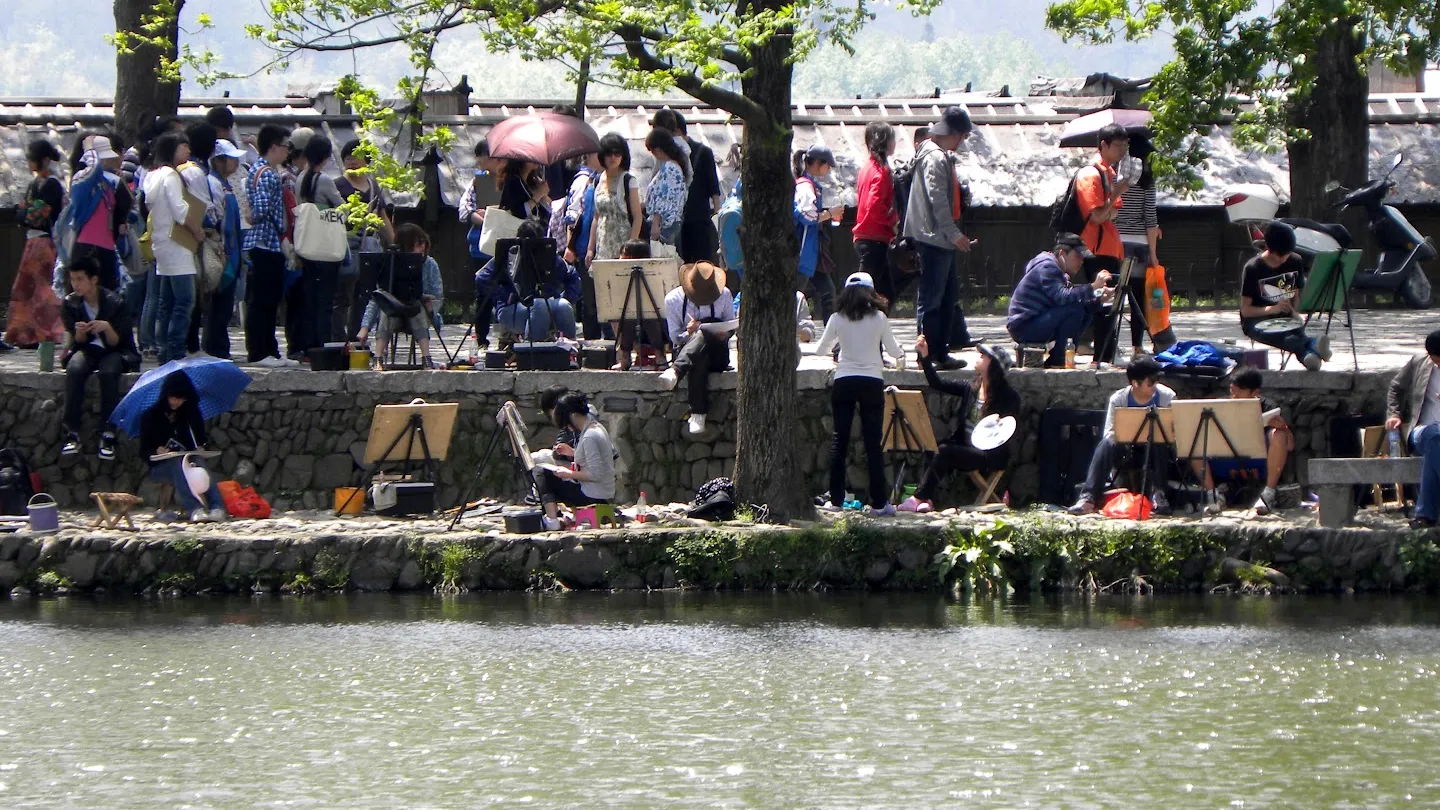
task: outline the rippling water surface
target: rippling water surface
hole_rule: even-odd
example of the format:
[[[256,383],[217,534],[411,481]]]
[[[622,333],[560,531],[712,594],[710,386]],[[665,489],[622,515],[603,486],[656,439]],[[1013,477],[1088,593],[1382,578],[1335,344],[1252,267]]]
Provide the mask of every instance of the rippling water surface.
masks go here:
[[[959,604],[932,597],[647,595],[360,596],[343,598],[138,601],[41,600],[0,603],[0,806],[85,808],[234,807],[477,807],[523,804],[540,807],[1383,807],[1440,803],[1440,603],[1415,599],[1111,599]]]

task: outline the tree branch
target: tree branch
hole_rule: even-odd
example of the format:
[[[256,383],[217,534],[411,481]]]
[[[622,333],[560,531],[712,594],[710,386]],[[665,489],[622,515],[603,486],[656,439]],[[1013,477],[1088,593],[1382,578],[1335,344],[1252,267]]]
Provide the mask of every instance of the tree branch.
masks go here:
[[[720,50],[720,58],[734,65],[738,73],[750,69],[751,65],[749,57],[737,48],[723,45]],[[634,28],[639,37],[655,42],[669,38],[665,31],[655,29],[646,29]]]
[[[677,88],[706,103],[734,114],[748,122],[759,123],[768,123],[771,117],[765,109],[739,93],[716,86],[707,84],[691,71],[676,71],[674,66],[659,59],[647,49],[644,42],[645,36],[640,30],[632,26],[620,26],[615,31],[623,40],[628,56],[635,60],[640,69],[652,72],[670,74]]]
[[[359,23],[335,31],[327,30],[321,35],[304,42],[282,39],[275,44],[285,49],[317,52],[350,51],[400,42],[417,35],[435,34],[468,24],[469,20],[452,18],[443,22],[406,32],[389,35],[366,40],[355,40],[342,44],[331,44],[324,42],[356,27]],[[372,22],[382,18],[378,16],[369,18],[360,22]]]

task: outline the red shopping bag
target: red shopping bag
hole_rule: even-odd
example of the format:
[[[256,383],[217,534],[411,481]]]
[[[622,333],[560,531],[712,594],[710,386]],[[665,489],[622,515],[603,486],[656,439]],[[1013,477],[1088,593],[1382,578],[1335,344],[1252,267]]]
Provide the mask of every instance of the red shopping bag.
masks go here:
[[[238,518],[261,519],[270,517],[272,510],[268,502],[252,487],[242,487],[235,481],[222,481],[217,486],[220,492],[228,514]]]
[[[1110,497],[1105,503],[1100,513],[1110,518],[1137,520],[1146,520],[1150,517],[1152,510],[1152,505],[1149,498],[1139,494],[1128,492],[1121,492]]]

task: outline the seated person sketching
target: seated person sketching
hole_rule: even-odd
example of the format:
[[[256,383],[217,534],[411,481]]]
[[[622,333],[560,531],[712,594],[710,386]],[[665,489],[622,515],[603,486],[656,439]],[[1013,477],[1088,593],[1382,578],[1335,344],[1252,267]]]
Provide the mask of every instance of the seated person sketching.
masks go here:
[[[1252,340],[1294,354],[1308,370],[1316,371],[1332,356],[1328,335],[1313,340],[1306,335],[1304,322],[1295,312],[1301,285],[1300,280],[1304,267],[1300,258],[1295,254],[1296,236],[1293,228],[1281,222],[1271,222],[1265,233],[1265,250],[1246,264],[1242,270],[1240,315],[1243,333]]]
[[[1440,329],[1427,334],[1424,345],[1424,352],[1413,356],[1391,381],[1387,396],[1386,431],[1398,431],[1402,442],[1407,442],[1411,450],[1423,457],[1419,490],[1410,527],[1416,530],[1433,528],[1440,517],[1440,371]]]
[[[637,324],[632,321],[622,325],[618,322],[612,322],[611,327],[618,337],[618,364],[614,367],[620,370],[630,370],[632,363],[632,354],[635,349],[638,325],[641,344],[653,348],[659,357],[663,357],[666,328],[662,313],[653,313],[648,295],[635,312],[657,316],[644,318]],[[619,258],[639,260],[651,258],[650,242],[635,240],[627,242],[622,246]],[[631,301],[631,308],[635,309],[636,303]],[[660,304],[663,308],[663,298]]]
[[[1161,367],[1150,357],[1135,359],[1126,370],[1128,386],[1115,392],[1108,401],[1103,436],[1092,457],[1088,475],[1077,503],[1070,508],[1071,514],[1090,514],[1096,512],[1107,484],[1126,457],[1120,453],[1127,454],[1130,468],[1143,465],[1146,449],[1144,445],[1128,445],[1121,451],[1121,442],[1128,442],[1135,437],[1117,437],[1115,433],[1115,408],[1167,408],[1173,403],[1175,391],[1158,383]],[[1170,445],[1157,442],[1149,447],[1149,477],[1152,511],[1157,514],[1169,514],[1170,510],[1164,491],[1173,455]]]
[[[981,356],[972,379],[968,384],[948,382],[939,377],[925,337],[916,340],[915,348],[930,387],[939,392],[956,396],[960,399],[958,423],[953,436],[938,443],[937,451],[914,494],[896,508],[900,511],[925,513],[932,511],[934,494],[946,476],[954,472],[991,472],[1004,469],[1008,465],[1013,436],[1001,447],[983,451],[973,446],[971,436],[980,420],[993,414],[1020,418],[1021,398],[1006,379],[1006,372],[1013,364],[1006,349],[983,345],[979,347]]]
[[[406,319],[383,314],[378,303],[372,299],[367,305],[356,338],[357,343],[364,344],[373,329],[377,334],[377,357],[382,356],[391,336],[399,331],[407,331],[420,347],[423,365],[428,368],[435,367],[430,348],[430,329],[433,322],[437,331],[440,327],[437,317],[443,298],[443,284],[438,264],[428,253],[430,246],[428,235],[417,225],[406,222],[395,229],[396,244],[401,252],[425,255],[422,271],[422,295],[419,311]]]
[[[1288,425],[1280,414],[1276,413],[1265,420],[1267,459],[1258,463],[1229,459],[1212,460],[1208,468],[1203,470],[1204,486],[1211,495],[1205,509],[1206,514],[1218,514],[1259,476],[1264,476],[1264,484],[1253,507],[1258,515],[1267,515],[1273,511],[1279,482],[1294,446],[1294,439]],[[1257,369],[1237,369],[1229,385],[1229,399],[1259,399],[1262,415],[1280,410],[1273,404],[1261,397],[1262,375]],[[1192,462],[1198,471],[1203,467],[1203,460]]]
[[[567,338],[574,339],[577,333],[575,312],[581,295],[581,283],[579,275],[555,253],[550,253],[551,271],[541,290],[518,290],[513,278],[522,251],[515,245],[503,262],[494,257],[481,269],[478,279],[482,291],[494,301],[496,323],[509,334],[512,342],[523,340],[541,342],[549,340],[552,326]],[[519,227],[517,236],[521,239],[545,239],[543,225],[533,220],[528,220]],[[523,302],[529,296],[535,296],[529,305]]]
[[[135,344],[128,310],[120,296],[101,286],[101,270],[94,256],[83,256],[66,267],[73,292],[63,302],[61,316],[68,337],[63,362],[66,372],[66,390],[63,426],[66,435],[61,455],[78,455],[81,451],[79,435],[84,408],[86,382],[93,373],[99,376],[101,405],[100,416],[101,433],[98,454],[102,460],[114,460],[117,437],[108,421],[120,398],[120,376],[128,370],[140,368],[140,357]]]
[[[544,524],[547,530],[560,529],[558,503],[573,507],[611,502],[615,496],[616,463],[618,456],[612,441],[583,394],[571,392],[561,397],[556,405],[556,420],[571,427],[578,436],[573,447],[574,457],[572,466],[559,469],[543,468],[537,484],[545,512]]]
[[[1045,368],[1064,368],[1066,347],[1073,341],[1077,342],[1103,303],[1113,299],[1115,290],[1106,286],[1111,277],[1108,271],[1100,271],[1092,283],[1080,282],[1086,260],[1094,256],[1079,236],[1063,233],[1057,235],[1053,251],[1040,253],[1030,261],[1012,296],[1007,315],[1007,331],[1016,342],[1024,344],[1053,344],[1045,363]]]
[[[148,465],[150,479],[174,485],[174,497],[189,513],[190,521],[195,523],[224,521],[227,515],[217,483],[212,479],[203,502],[194,495],[185,474],[183,457],[173,457],[158,462],[151,459],[156,455],[205,449],[206,440],[204,423],[199,406],[199,396],[189,376],[183,371],[174,371],[163,380],[159,400],[141,416],[140,453]]]
[[[710,407],[708,375],[712,372],[724,372],[729,366],[729,331],[714,332],[703,329],[702,325],[728,322],[736,319],[733,294],[726,288],[725,271],[706,261],[683,265],[680,271],[680,286],[668,293],[663,304],[671,341],[676,348],[673,365],[661,375],[662,384],[669,390],[674,388],[681,379],[688,379],[688,397],[691,413],[688,419],[688,432],[694,435],[703,432]]]
[[[560,384],[554,384],[540,394],[539,401],[540,408],[558,429],[552,448],[536,451],[530,455],[536,463],[547,463],[563,465],[572,463],[575,456],[575,449],[580,437],[580,431],[563,418],[558,407],[561,399],[569,393],[569,388]],[[589,409],[591,417],[598,420],[598,414],[592,405]],[[614,456],[618,463],[619,453],[616,449]]]

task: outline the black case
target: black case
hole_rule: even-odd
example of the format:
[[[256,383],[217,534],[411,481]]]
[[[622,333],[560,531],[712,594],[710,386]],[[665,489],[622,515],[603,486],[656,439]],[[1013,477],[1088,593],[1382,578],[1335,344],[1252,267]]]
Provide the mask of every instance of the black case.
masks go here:
[[[430,482],[404,482],[394,484],[398,501],[394,506],[384,510],[380,510],[378,514],[389,516],[420,515],[430,514],[435,511],[435,484]]]
[[[529,346],[517,343],[511,347],[516,359],[516,369],[522,371],[561,371],[570,370],[570,352],[563,347],[550,344]]]

